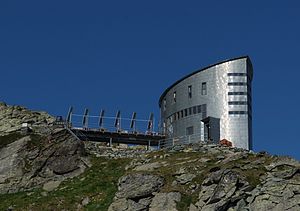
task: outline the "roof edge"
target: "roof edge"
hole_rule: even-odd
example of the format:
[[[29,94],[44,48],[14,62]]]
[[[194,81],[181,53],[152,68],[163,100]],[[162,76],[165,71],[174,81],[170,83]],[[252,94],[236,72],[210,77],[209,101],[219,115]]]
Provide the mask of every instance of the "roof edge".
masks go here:
[[[203,71],[212,67],[215,66],[228,62],[237,60],[242,59],[246,59],[250,61],[251,64],[251,60],[249,56],[247,54],[246,56],[242,56],[230,59],[224,60],[220,62],[210,65],[195,71],[189,74],[178,80],[166,89],[161,96],[159,100],[159,107],[161,107],[161,103],[167,92],[171,90],[175,85],[179,84],[179,83],[187,78],[188,78],[193,75]]]

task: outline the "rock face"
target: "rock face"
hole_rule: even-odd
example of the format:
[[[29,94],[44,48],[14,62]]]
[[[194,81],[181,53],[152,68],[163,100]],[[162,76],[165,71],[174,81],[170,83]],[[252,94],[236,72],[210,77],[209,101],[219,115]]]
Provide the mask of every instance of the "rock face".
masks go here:
[[[75,176],[83,172],[86,167],[84,161],[84,146],[66,130],[53,127],[54,118],[49,115],[45,112],[34,112],[20,106],[9,106],[4,103],[0,103],[0,141],[5,141],[0,144],[0,193],[10,193],[28,189],[42,185],[45,183],[54,184],[58,184],[66,178]],[[32,131],[26,134],[21,134],[20,132],[23,123],[27,123]]]
[[[19,106],[9,106],[2,102],[0,102],[0,136],[2,136],[12,132],[19,131],[21,130],[22,124],[23,123],[27,123],[32,126],[30,127],[37,132],[41,132],[44,133],[48,126],[52,124],[54,122],[54,118],[45,112],[37,112],[31,111],[23,107]]]
[[[181,184],[183,185],[192,181],[196,176],[197,175],[191,174],[181,174],[179,177],[178,175],[176,181]]]
[[[0,188],[3,184],[8,183],[11,178],[19,177],[23,177],[23,173],[22,166],[24,166],[24,161],[18,157],[20,153],[30,139],[30,137],[24,137],[8,145],[6,148],[0,149],[0,161],[1,165],[0,166]]]
[[[238,174],[230,170],[220,170],[210,174],[202,184],[200,190],[199,199],[195,206],[200,210],[226,210],[234,204],[238,200],[245,197],[245,191],[252,190],[248,182]]]
[[[119,181],[118,187],[118,191],[116,194],[114,201],[109,208],[110,211],[128,210],[148,210],[153,197],[154,197],[154,193],[158,192],[164,183],[164,179],[158,176],[150,174],[142,174],[136,173],[121,177]]]
[[[131,199],[142,198],[150,196],[152,193],[157,191],[163,184],[163,178],[154,175],[148,174],[131,174],[125,176],[120,179],[119,184],[119,190],[117,194],[116,195],[117,198],[122,198]]]
[[[38,136],[38,138],[32,135],[20,139],[8,145],[0,150],[0,193],[8,193],[29,189],[33,187],[39,186],[49,181],[61,181],[67,178],[76,176],[83,172],[86,167],[84,160],[84,145],[76,139],[64,129],[57,129],[47,136]]]
[[[135,184],[136,179],[131,175],[124,186],[120,183],[120,187],[113,204],[111,205],[110,210],[177,210],[183,194],[186,196],[196,196],[188,206],[181,210],[199,211],[216,210],[239,210],[259,211],[276,210],[300,210],[300,163],[293,159],[286,157],[271,156],[265,153],[255,153],[241,149],[231,148],[216,145],[198,144],[194,144],[189,146],[176,146],[171,149],[153,156],[145,154],[144,158],[139,158],[135,159],[128,165],[127,169],[137,173],[144,172],[160,175],[165,178],[163,187],[153,192],[149,195],[145,194],[141,201],[131,199],[125,196],[119,197],[120,190],[124,193],[128,190],[127,188],[128,184]],[[146,178],[143,184],[147,184]]]
[[[249,197],[246,200],[250,209],[253,210],[300,210],[300,164],[293,159],[285,158],[278,158],[277,160],[266,167],[269,171],[266,177],[262,182],[262,184],[258,186],[251,192]]]
[[[150,205],[150,211],[161,211],[165,210],[172,211],[176,211],[177,209],[177,201],[178,203],[181,199],[181,194],[177,192],[171,192],[169,193],[157,193],[153,199]]]

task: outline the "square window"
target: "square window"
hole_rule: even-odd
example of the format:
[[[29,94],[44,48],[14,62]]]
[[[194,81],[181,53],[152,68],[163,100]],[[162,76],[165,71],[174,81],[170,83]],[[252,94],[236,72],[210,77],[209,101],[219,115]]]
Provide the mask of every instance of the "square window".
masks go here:
[[[186,130],[186,135],[193,135],[194,133],[194,129],[192,125],[191,127],[187,127]]]

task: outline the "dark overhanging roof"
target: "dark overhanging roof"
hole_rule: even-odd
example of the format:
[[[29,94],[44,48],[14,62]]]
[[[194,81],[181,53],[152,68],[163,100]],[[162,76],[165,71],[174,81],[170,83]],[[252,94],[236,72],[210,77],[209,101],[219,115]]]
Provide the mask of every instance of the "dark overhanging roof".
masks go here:
[[[161,107],[161,103],[163,99],[167,93],[169,91],[175,86],[187,78],[188,78],[193,75],[198,73],[215,66],[228,62],[241,59],[245,59],[245,58],[249,60],[250,62],[250,57],[248,56],[239,56],[241,57],[231,58],[233,59],[224,60],[220,62],[207,66],[201,69],[195,71],[191,73],[180,79],[174,83],[165,90],[161,96],[159,100],[159,107]]]

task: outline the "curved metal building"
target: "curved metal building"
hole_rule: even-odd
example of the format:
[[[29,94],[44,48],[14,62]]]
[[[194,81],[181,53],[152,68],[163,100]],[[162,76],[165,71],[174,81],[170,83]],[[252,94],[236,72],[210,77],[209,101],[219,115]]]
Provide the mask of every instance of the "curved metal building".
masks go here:
[[[230,141],[235,147],[247,149],[252,149],[252,109],[251,86],[253,75],[252,64],[249,57],[245,56],[224,61],[199,70],[190,74],[179,80],[169,87],[165,91],[160,98],[159,103],[161,115],[161,131],[169,137],[173,138],[182,136],[199,135],[201,141],[209,140],[216,143],[223,139]]]

